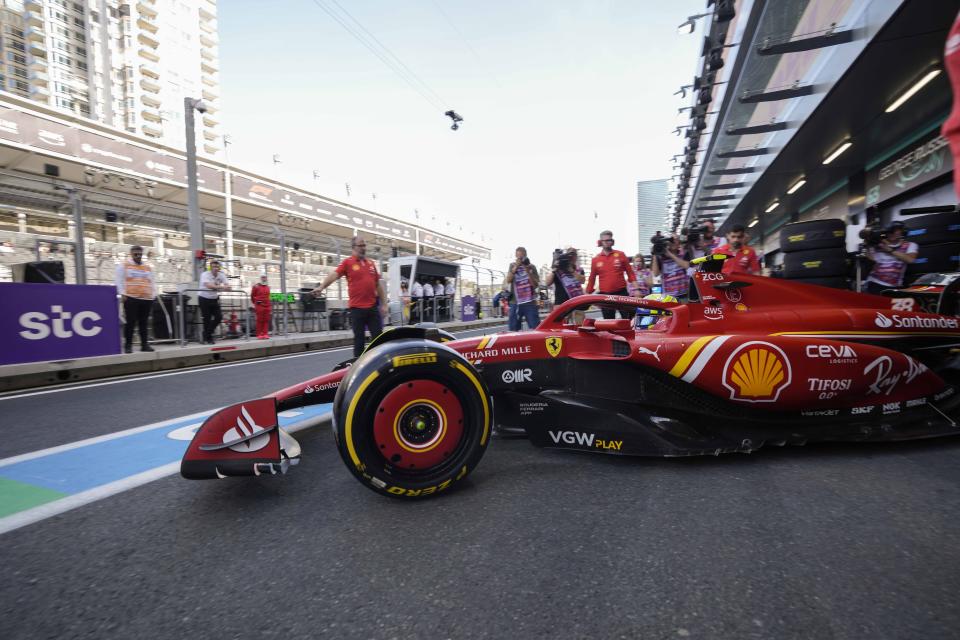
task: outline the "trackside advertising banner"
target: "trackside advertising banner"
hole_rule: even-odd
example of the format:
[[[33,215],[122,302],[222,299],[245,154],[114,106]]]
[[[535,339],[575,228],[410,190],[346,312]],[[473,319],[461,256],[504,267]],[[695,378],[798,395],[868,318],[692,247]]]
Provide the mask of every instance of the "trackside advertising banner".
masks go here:
[[[114,286],[16,283],[0,283],[0,308],[4,309],[0,317],[0,365],[44,361],[52,361],[120,353],[120,328],[116,288]]]

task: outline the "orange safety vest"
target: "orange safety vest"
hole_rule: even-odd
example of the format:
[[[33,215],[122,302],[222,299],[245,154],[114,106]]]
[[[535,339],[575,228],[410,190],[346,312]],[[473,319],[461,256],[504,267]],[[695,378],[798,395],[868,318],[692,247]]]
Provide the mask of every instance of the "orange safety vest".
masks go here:
[[[151,277],[151,267],[145,263],[137,264],[128,259],[124,265],[124,281],[125,295],[135,298],[147,300],[151,300],[154,298]]]

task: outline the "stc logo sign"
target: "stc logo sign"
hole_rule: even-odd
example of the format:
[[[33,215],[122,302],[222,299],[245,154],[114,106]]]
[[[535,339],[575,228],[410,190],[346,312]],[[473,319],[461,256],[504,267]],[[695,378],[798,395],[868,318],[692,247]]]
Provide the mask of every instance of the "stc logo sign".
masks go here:
[[[19,315],[19,325],[22,329],[18,334],[23,338],[29,340],[44,340],[52,335],[56,338],[67,339],[77,336],[87,338],[99,335],[103,329],[99,324],[102,319],[100,314],[94,311],[83,311],[76,313],[64,311],[62,305],[51,305],[49,314],[38,311],[27,312]]]

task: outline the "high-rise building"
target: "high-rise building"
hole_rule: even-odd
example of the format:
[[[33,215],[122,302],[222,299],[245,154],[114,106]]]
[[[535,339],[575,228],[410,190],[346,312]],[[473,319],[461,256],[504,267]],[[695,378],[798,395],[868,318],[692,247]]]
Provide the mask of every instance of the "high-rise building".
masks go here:
[[[197,121],[198,151],[214,155],[221,147],[217,114],[219,110],[218,45],[215,0],[0,0],[0,52],[3,64],[0,70],[3,90],[179,148],[184,148],[183,97],[203,98],[208,110]]]
[[[667,231],[666,226],[663,222],[667,209],[668,185],[669,179],[641,181],[637,182],[638,228],[638,235],[640,251],[644,253],[649,253],[650,239],[658,230]]]

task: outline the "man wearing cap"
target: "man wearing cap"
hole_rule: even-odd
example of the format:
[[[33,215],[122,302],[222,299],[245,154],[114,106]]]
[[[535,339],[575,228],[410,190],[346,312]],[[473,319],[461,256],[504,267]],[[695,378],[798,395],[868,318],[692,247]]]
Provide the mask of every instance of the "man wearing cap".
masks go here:
[[[219,292],[231,290],[226,277],[220,269],[221,263],[215,260],[210,263],[210,269],[201,273],[200,284],[201,290],[198,294],[198,300],[203,321],[203,334],[202,339],[204,344],[214,344],[213,334],[223,318],[219,300]]]
[[[866,280],[867,287],[865,292],[879,295],[886,289],[902,287],[906,265],[915,261],[918,254],[918,245],[904,239],[905,225],[899,221],[895,221],[887,228],[885,236],[878,245],[871,247],[867,250],[867,258],[875,263]]]
[[[334,272],[330,273],[318,287],[312,291],[316,296],[342,276],[346,277],[348,285],[349,307],[351,324],[354,336],[354,357],[358,356],[363,352],[365,339],[365,330],[369,329],[371,339],[376,338],[382,331],[382,318],[387,312],[387,297],[375,263],[365,257],[366,251],[366,243],[362,237],[356,236],[352,239],[352,255],[343,260]]]
[[[153,303],[156,297],[155,277],[151,267],[142,261],[143,255],[143,248],[137,244],[130,248],[130,257],[116,267],[115,281],[118,292],[121,296],[126,320],[124,331],[124,353],[132,353],[132,345],[134,325],[138,326],[142,352],[151,352],[155,350],[148,344],[148,322]]]

